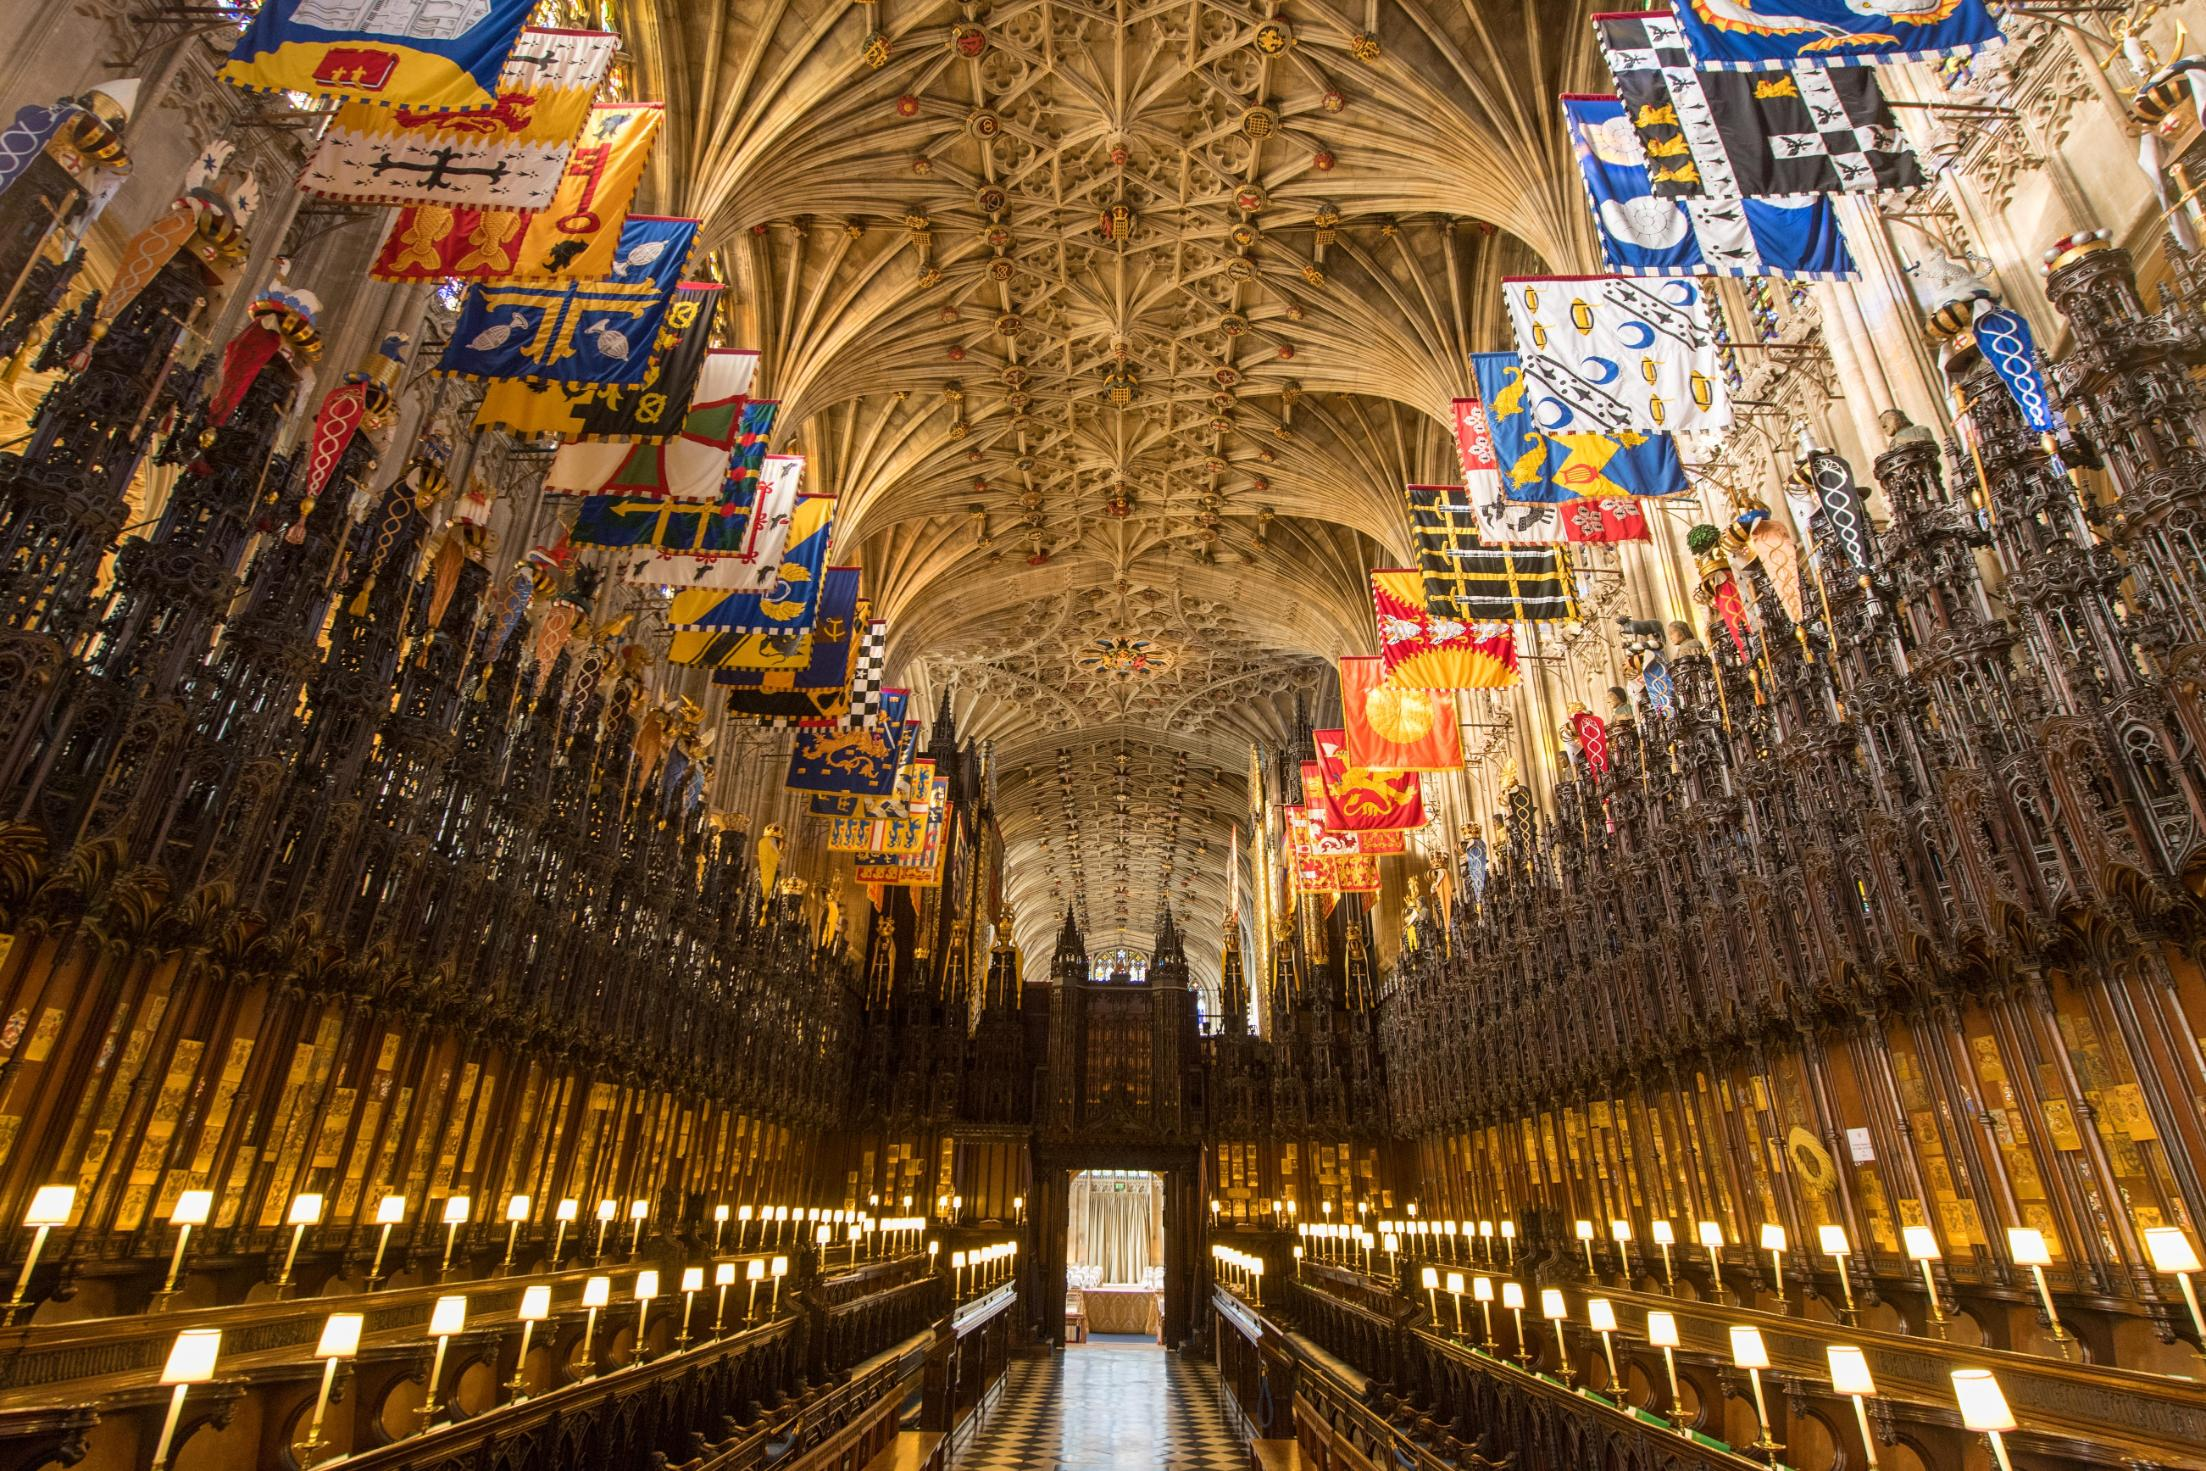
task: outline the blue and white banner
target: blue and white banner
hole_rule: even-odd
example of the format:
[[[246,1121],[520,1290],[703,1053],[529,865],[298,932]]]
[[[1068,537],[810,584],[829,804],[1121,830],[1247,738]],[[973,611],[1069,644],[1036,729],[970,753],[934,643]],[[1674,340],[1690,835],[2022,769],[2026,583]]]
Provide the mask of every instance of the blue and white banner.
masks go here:
[[[2042,434],[2057,433],[2062,426],[2053,409],[2051,397],[2031,331],[2025,319],[2010,309],[2000,308],[1978,315],[1972,330],[1978,348],[2006,386],[2030,430]]]
[[[1621,102],[1612,94],[1572,94],[1560,99],[1606,261],[1619,274],[1649,276],[1724,275],[1802,279],[1854,279],[1859,272],[1847,249],[1832,199],[1819,195],[1741,199],[1663,197],[1654,194],[1642,146]]]
[[[533,5],[529,0],[263,0],[219,74],[242,89],[277,92],[295,91],[391,106],[426,108],[487,108],[495,104],[499,76]]]
[[[1522,368],[1532,428],[1545,434],[1616,433],[1627,430],[1660,433],[1723,428],[1732,418],[1727,382],[1713,342],[1707,286],[1695,280],[1592,276],[1505,277],[1504,299]]]
[[[1982,0],[1766,0],[1678,0],[1676,16],[1700,67],[1728,70],[1782,70],[1797,62],[1843,66],[1927,60],[1976,51],[2004,39]]]

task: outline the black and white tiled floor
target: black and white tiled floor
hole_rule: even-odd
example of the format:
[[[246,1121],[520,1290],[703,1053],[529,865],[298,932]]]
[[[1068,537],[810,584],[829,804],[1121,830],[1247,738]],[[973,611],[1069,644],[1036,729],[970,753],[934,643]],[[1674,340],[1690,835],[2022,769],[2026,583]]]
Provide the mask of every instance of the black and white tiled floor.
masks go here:
[[[999,1400],[953,1462],[954,1471],[1243,1471],[1248,1453],[1224,1416],[1216,1374],[1207,1364],[1148,1345],[1087,1344],[1046,1357],[1014,1360]]]

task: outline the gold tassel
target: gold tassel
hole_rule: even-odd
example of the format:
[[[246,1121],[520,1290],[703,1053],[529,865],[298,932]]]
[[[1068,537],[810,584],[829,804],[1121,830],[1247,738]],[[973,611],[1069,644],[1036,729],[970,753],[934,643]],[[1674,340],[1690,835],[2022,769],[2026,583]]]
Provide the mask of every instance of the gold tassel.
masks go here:
[[[369,598],[376,584],[376,578],[372,573],[364,583],[360,591],[348,606],[348,613],[355,617],[366,617],[369,611]]]

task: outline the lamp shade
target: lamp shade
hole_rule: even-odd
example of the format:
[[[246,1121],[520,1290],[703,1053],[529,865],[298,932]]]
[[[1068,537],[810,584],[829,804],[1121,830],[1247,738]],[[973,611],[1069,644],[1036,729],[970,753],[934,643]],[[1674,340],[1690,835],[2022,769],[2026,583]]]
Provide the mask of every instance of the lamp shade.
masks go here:
[[[1584,1241],[1591,1241],[1594,1236],[1594,1228],[1591,1220],[1576,1220],[1574,1229],[1577,1239]]]
[[[1825,1256],[1838,1257],[1847,1255],[1851,1249],[1844,1227],[1836,1224],[1824,1224],[1817,1227],[1819,1247]]]
[[[732,1262],[720,1262],[714,1268],[714,1286],[721,1287],[732,1285],[737,1279],[736,1264]],[[761,1265],[754,1260],[751,1265],[755,1267]]]
[[[442,1223],[448,1226],[464,1224],[470,1219],[471,1207],[470,1197],[464,1196],[451,1196],[445,1200],[442,1212]]]
[[[1559,1288],[1542,1288],[1541,1293],[1541,1312],[1543,1317],[1552,1320],[1559,1320],[1568,1317],[1567,1306],[1564,1294]]]
[[[64,1185],[40,1186],[35,1192],[24,1216],[24,1224],[34,1227],[48,1227],[65,1225],[73,1212],[76,1196],[76,1187]]]
[[[704,1284],[703,1268],[699,1266],[692,1266],[684,1269],[680,1279],[680,1290],[685,1293],[701,1290]]]
[[[1957,1369],[1950,1374],[1965,1429],[1975,1432],[2007,1432],[2016,1429],[2016,1422],[2000,1387],[1991,1371],[1984,1369]]]
[[[1492,1279],[1484,1276],[1472,1278],[1471,1285],[1474,1300],[1482,1303],[1491,1302],[1494,1298],[1494,1288]],[[1450,1290],[1460,1290],[1458,1287]]]
[[[655,1269],[645,1269],[638,1272],[633,1289],[633,1297],[640,1302],[646,1302],[654,1298],[659,1294],[660,1284],[660,1273]]]
[[[1787,1247],[1787,1233],[1782,1225],[1775,1223],[1764,1223],[1760,1228],[1759,1242],[1761,1250],[1783,1252]]]
[[[531,1322],[544,1321],[550,1315],[551,1289],[548,1284],[534,1284],[525,1289],[517,1314],[519,1320]]]
[[[753,1282],[763,1280],[766,1275],[766,1264],[763,1259],[753,1258],[746,1264],[746,1279]]]
[[[1502,1238],[1513,1241],[1516,1235],[1516,1223],[1512,1220],[1504,1220],[1499,1223],[1499,1233]]]
[[[1876,1386],[1862,1349],[1853,1345],[1834,1344],[1826,1346],[1826,1354],[1833,1390],[1842,1394],[1868,1396],[1876,1394]]]
[[[1446,1288],[1453,1294],[1461,1294],[1465,1289],[1465,1278],[1463,1273],[1456,1271],[1446,1273]],[[1486,1295],[1489,1299],[1491,1295],[1491,1289],[1489,1284]],[[1481,1277],[1480,1282],[1486,1281]]]
[[[1647,1313],[1646,1330],[1649,1344],[1654,1347],[1676,1348],[1680,1343],[1677,1324],[1674,1314],[1664,1310],[1652,1310]]]
[[[1427,1290],[1437,1290],[1439,1283],[1439,1277],[1437,1269],[1431,1266],[1421,1268],[1420,1279],[1420,1285]]]
[[[325,1320],[315,1351],[315,1356],[322,1359],[347,1358],[354,1356],[358,1352],[365,1316],[358,1313],[335,1313]]]
[[[2023,1227],[2009,1227],[2006,1233],[2012,1261],[2017,1265],[2042,1267],[2052,1264],[2049,1249],[2041,1229]]]
[[[2145,1230],[2143,1236],[2148,1255],[2155,1270],[2163,1273],[2176,1274],[2200,1271],[2200,1260],[2194,1245],[2181,1229],[2173,1227],[2157,1227]]]
[[[714,1219],[716,1223],[723,1224],[730,1219],[730,1208],[725,1204],[718,1204],[714,1210]],[[745,1219],[748,1219],[747,1212]]]
[[[378,1203],[374,1222],[379,1225],[396,1225],[403,1221],[407,1202],[405,1196],[393,1194],[385,1194]]]
[[[293,1197],[287,1216],[286,1224],[294,1226],[318,1224],[323,1212],[324,1198],[320,1193],[307,1192]]]
[[[1508,1281],[1502,1284],[1502,1304],[1507,1309],[1522,1309],[1525,1305],[1524,1289],[1518,1282]]]
[[[1935,1233],[1927,1225],[1909,1225],[1902,1228],[1903,1244],[1906,1256],[1913,1261],[1939,1261],[1942,1255]]]
[[[1712,1221],[1700,1221],[1697,1227],[1697,1237],[1700,1245],[1711,1250],[1720,1250],[1725,1244],[1724,1233],[1719,1223]]]
[[[514,1194],[509,1198],[505,1213],[506,1221],[513,1223],[525,1223],[529,1218],[532,1206],[531,1198],[524,1194]]]
[[[618,1202],[612,1198],[601,1199],[597,1206],[596,1217],[600,1222],[611,1222],[618,1216]]]
[[[1733,1359],[1739,1369],[1765,1369],[1770,1366],[1766,1348],[1759,1328],[1749,1325],[1732,1325],[1729,1330]]]
[[[1650,1235],[1658,1245],[1666,1246],[1675,1245],[1675,1233],[1671,1222],[1666,1219],[1657,1219],[1650,1224]]]
[[[170,1224],[180,1226],[203,1226],[211,1219],[212,1191],[202,1190],[186,1190],[180,1193],[170,1214]]]
[[[737,1216],[739,1223],[749,1223],[753,1218],[753,1207],[748,1204],[738,1207]]]
[[[565,1223],[572,1223],[579,1218],[579,1202],[571,1198],[560,1200],[555,1207],[555,1220]]]
[[[1611,1221],[1610,1226],[1611,1237],[1615,1241],[1621,1243],[1627,1243],[1633,1240],[1633,1228],[1628,1220],[1618,1219]]]
[[[633,1220],[641,1220],[646,1219],[649,1213],[649,1202],[644,1199],[636,1199],[631,1202],[629,1209],[629,1217]]]
[[[467,1298],[463,1295],[445,1295],[437,1298],[434,1303],[428,1331],[432,1337],[449,1337],[463,1330],[466,1320]]]
[[[1589,1299],[1586,1305],[1589,1327],[1598,1332],[1607,1333],[1617,1331],[1617,1321],[1613,1307],[1609,1300],[1601,1298]]]
[[[777,1255],[771,1259],[770,1274],[776,1278],[785,1277],[789,1270],[789,1258],[784,1255]]]
[[[593,1276],[585,1280],[582,1302],[586,1308],[597,1308],[607,1306],[610,1298],[610,1278],[606,1276]]]
[[[213,1378],[222,1336],[220,1329],[194,1329],[181,1332],[173,1343],[162,1372],[160,1382],[165,1385],[205,1383]]]

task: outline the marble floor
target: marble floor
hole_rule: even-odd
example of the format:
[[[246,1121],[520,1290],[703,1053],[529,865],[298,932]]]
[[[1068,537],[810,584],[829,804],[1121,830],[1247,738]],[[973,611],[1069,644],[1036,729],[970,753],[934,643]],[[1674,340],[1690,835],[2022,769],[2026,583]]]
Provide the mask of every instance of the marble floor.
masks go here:
[[[1248,1465],[1246,1449],[1228,1425],[1215,1372],[1205,1363],[1143,1344],[1081,1344],[1050,1356],[1014,1360],[1001,1397],[952,1463],[956,1471],[1240,1471]]]

